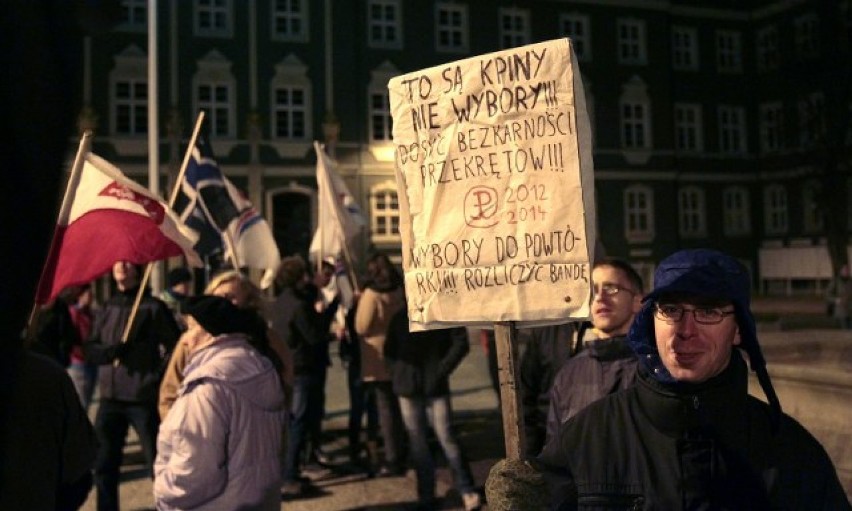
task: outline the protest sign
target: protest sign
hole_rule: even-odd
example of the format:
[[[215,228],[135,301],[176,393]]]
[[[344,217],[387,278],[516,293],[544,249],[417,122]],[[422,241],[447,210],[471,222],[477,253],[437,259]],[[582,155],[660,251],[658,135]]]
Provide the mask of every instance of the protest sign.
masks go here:
[[[395,77],[389,83],[400,207],[400,228],[406,291],[411,329],[442,328],[457,324],[490,326],[496,321],[515,321],[520,327],[589,317],[591,260],[595,234],[593,172],[589,123],[579,71],[568,39],[559,39],[474,57]]]

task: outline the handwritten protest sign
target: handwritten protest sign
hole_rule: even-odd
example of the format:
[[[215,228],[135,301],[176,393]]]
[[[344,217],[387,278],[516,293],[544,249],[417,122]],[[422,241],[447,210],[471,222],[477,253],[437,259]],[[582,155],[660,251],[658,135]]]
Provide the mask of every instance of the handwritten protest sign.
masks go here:
[[[580,76],[568,39],[559,39],[466,59],[392,78],[389,84],[401,216],[400,223],[406,291],[411,329],[443,328],[452,325],[490,325],[497,321],[516,321],[520,324],[542,324],[589,317],[591,248],[594,244],[594,199],[590,132]]]

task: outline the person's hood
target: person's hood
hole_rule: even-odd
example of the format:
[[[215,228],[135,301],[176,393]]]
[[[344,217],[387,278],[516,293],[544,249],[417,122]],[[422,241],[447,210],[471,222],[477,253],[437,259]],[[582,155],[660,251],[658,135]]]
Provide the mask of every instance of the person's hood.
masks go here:
[[[208,345],[193,353],[185,370],[185,378],[181,393],[186,392],[194,386],[205,381],[218,381],[231,388],[243,399],[264,410],[278,410],[284,408],[284,396],[277,371],[271,362],[248,344],[247,338],[241,334],[223,334]]]
[[[750,295],[751,281],[747,269],[735,258],[714,250],[704,249],[689,249],[677,252],[661,261],[654,274],[654,289],[644,297],[642,307],[632,323],[628,336],[628,342],[639,357],[641,363],[655,379],[663,383],[675,383],[674,379],[664,365],[657,349],[654,333],[654,306],[660,296],[677,294],[706,297],[727,300],[733,304],[741,341],[737,347],[747,353],[751,368],[756,374],[770,404],[780,417],[781,408],[768,374],[765,361],[757,337],[755,320],[750,308]]]

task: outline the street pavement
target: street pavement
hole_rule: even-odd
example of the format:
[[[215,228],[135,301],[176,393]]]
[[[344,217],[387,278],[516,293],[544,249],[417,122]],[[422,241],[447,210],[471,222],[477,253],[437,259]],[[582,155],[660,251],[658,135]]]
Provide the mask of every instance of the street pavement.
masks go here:
[[[326,414],[323,429],[327,439],[323,449],[333,456],[334,467],[307,473],[313,483],[313,490],[302,498],[282,502],[282,509],[292,511],[394,511],[410,509],[416,501],[415,478],[411,468],[403,477],[381,478],[367,478],[365,474],[352,471],[345,465],[348,400],[345,371],[335,353],[328,377]],[[471,351],[451,377],[454,424],[462,447],[470,462],[477,487],[483,487],[491,466],[505,455],[502,422],[498,406],[499,400],[490,383],[485,352],[479,342],[477,331],[471,329]],[[759,324],[761,342],[767,346],[790,343],[798,344],[823,337],[828,333],[844,344],[852,344],[852,331],[823,330],[832,325],[821,316],[823,305],[819,299],[801,300],[758,300],[753,305],[754,312],[765,315],[766,322]],[[145,477],[138,443],[131,431],[123,467],[120,497],[123,510],[144,510],[153,508],[151,481]],[[452,488],[451,475],[440,454],[440,449],[436,447],[437,471],[437,495],[442,498],[442,510],[463,510],[460,497]],[[94,489],[82,509],[88,511],[96,510]],[[795,403],[784,402],[785,409],[795,409]],[[799,331],[803,327],[818,328],[822,330]]]

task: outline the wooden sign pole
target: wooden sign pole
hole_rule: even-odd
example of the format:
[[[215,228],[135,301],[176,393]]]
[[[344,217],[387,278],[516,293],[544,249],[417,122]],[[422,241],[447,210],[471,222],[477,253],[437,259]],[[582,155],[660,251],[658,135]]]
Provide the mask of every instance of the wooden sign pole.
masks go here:
[[[518,460],[526,458],[526,451],[521,399],[517,389],[518,373],[518,355],[517,332],[514,322],[496,322],[494,326],[496,351],[497,356],[503,426],[505,443],[506,458]]]

